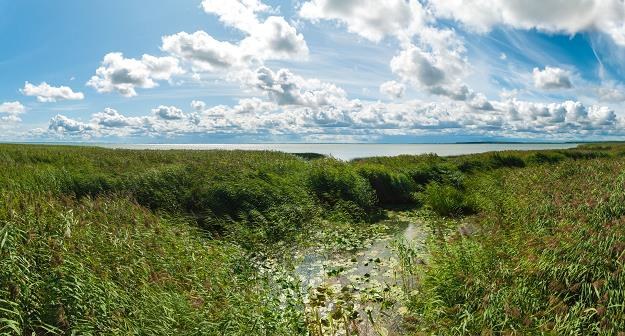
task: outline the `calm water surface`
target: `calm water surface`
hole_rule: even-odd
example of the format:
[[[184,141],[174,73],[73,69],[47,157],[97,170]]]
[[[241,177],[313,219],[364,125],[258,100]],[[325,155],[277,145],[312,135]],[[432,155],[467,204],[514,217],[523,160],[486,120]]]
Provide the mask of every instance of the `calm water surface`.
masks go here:
[[[523,144],[517,143],[511,144],[497,143],[489,144],[482,143],[478,144],[107,144],[99,146],[110,148],[163,150],[176,149],[199,150],[268,150],[292,153],[317,153],[332,156],[338,159],[347,160],[358,158],[377,156],[417,155],[421,154],[434,153],[441,156],[449,156],[507,150],[531,150],[564,149],[576,147],[577,144],[566,143],[532,144]]]

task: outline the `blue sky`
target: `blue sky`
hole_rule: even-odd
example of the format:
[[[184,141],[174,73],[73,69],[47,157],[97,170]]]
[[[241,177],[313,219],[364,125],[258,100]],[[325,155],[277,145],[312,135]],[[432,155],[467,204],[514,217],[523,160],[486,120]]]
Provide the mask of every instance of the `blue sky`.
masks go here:
[[[0,51],[0,141],[173,142],[447,142],[473,140],[590,140],[623,138],[625,95],[625,4],[618,0],[466,1],[434,0],[312,0],[288,1],[234,0],[184,0],[152,2],[135,0],[84,1],[0,0],[0,32],[3,42]]]

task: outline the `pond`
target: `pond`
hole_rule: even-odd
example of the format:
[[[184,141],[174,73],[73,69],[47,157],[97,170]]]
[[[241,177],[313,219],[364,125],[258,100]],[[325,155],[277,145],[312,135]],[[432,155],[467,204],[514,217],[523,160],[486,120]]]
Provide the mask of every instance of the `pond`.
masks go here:
[[[401,265],[407,258],[418,263],[426,236],[425,231],[418,219],[402,216],[378,224],[388,228],[388,232],[368,239],[361,247],[345,250],[338,250],[319,248],[303,253],[295,270],[301,281],[302,290],[306,293],[304,299],[307,309],[308,324],[313,335],[339,334],[364,335],[380,335],[401,334],[402,315],[408,310],[402,305],[406,295],[415,288],[413,276],[407,277],[404,267],[413,265]]]

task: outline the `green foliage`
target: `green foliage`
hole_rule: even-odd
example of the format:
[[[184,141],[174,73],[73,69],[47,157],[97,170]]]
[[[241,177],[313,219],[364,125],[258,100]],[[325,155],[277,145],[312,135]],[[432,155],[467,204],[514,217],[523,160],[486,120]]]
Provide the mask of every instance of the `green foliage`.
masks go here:
[[[133,151],[83,147],[0,145],[0,334],[24,334],[267,335],[298,335],[307,333],[302,301],[284,290],[298,287],[296,280],[278,281],[261,273],[254,261],[269,253],[280,254],[309,233],[337,227],[326,223],[364,227],[379,214],[379,206],[422,205],[447,219],[432,219],[440,234],[430,242],[427,269],[412,282],[421,284],[409,306],[421,325],[434,334],[474,334],[513,331],[529,334],[552,332],[556,334],[612,334],[623,329],[622,303],[625,299],[621,269],[625,240],[623,181],[613,179],[625,169],[621,163],[623,147],[613,144],[558,151],[490,153],[446,158],[430,155],[363,159],[347,162],[305,154],[300,156],[274,152],[223,151]],[[404,269],[417,270],[402,261]],[[475,217],[460,217],[478,211]]]
[[[426,186],[425,190],[419,195],[421,202],[440,216],[459,216],[463,214],[467,214],[472,212],[472,208],[465,196],[463,191],[453,185],[447,184],[443,184],[436,182],[432,182]]]
[[[189,169],[182,166],[162,166],[164,167],[149,168],[139,173],[126,176],[124,180],[116,186],[117,191],[131,193],[137,202],[151,209],[159,209],[174,212],[184,210],[184,206],[187,200],[190,196],[190,192],[194,182]]]
[[[357,220],[362,220],[365,214],[374,210],[376,202],[375,193],[368,181],[360,175],[353,167],[338,161],[331,159],[313,161],[310,168],[309,181],[310,188],[315,194],[321,203],[328,207]]]
[[[601,158],[606,158],[610,156],[610,154],[606,152],[600,151],[594,151],[574,150],[569,150],[571,151],[566,151],[560,152],[568,158],[575,160],[587,160]]]
[[[411,310],[418,318],[423,331],[433,334],[491,334],[616,335],[625,329],[625,316],[621,305],[625,297],[625,283],[622,270],[625,247],[624,205],[625,167],[621,160],[591,160],[495,171],[474,176],[466,188],[480,211],[479,215],[449,222],[446,226],[457,227],[442,238],[433,236],[428,246],[430,257],[421,277],[419,289],[411,301]]]
[[[458,164],[458,170],[464,173],[472,173],[484,170],[485,170],[489,167],[485,161],[478,158],[472,157],[466,157],[468,158],[461,159]]]
[[[554,164],[564,160],[568,157],[563,154],[555,152],[551,153],[552,152],[538,152],[529,156],[528,161],[534,164]]]
[[[491,155],[489,159],[489,163],[492,168],[520,168],[525,167],[525,162],[522,158],[518,156],[513,154],[508,154],[496,153]]]
[[[166,219],[156,216],[128,199],[120,198],[82,199],[78,201],[67,199],[61,200],[48,195],[30,196],[5,193],[0,198],[0,309],[0,332],[12,334],[135,334],[139,335],[276,334],[286,335],[301,334],[303,322],[296,316],[280,313],[282,304],[271,293],[270,283],[256,276],[241,248],[223,242],[207,240],[188,224],[177,219]]]
[[[407,174],[393,171],[382,165],[376,164],[365,164],[358,166],[358,173],[367,179],[374,190],[376,194],[378,202],[383,205],[391,205],[410,204],[414,202],[413,194],[416,190],[416,184]]]

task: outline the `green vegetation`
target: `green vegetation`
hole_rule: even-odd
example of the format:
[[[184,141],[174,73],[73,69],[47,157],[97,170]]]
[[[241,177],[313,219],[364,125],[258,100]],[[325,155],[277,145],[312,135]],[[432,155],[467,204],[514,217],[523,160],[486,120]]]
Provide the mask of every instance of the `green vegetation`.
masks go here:
[[[625,161],[625,146],[617,144],[593,144],[570,150],[490,153],[444,158],[433,155],[368,158],[345,162],[308,153],[293,155],[275,152],[219,151],[136,151],[81,147],[0,145],[0,334],[290,335],[321,334],[333,329],[357,334],[359,321],[373,319],[377,309],[401,309],[401,333],[450,334],[615,334],[625,331],[625,284],[622,273],[625,251]],[[376,222],[388,215],[388,209],[401,209],[410,221],[418,220],[431,229],[424,255],[410,242],[393,242],[397,265],[363,255],[353,259],[355,264],[378,265],[397,277],[397,283],[358,293],[358,288],[340,289],[330,296],[330,287],[305,289],[294,270],[299,252],[320,242],[333,251],[354,251],[376,237],[390,237]],[[346,271],[340,267],[330,269],[327,276],[336,278]],[[322,312],[330,299],[334,308],[327,317]],[[368,273],[358,280],[374,287]],[[375,331],[387,330],[376,324]],[[375,306],[362,308],[364,302]]]
[[[433,236],[428,243],[429,265],[420,267],[418,291],[411,299],[410,307],[416,324],[424,334],[515,335],[622,335],[625,331],[625,280],[622,275],[625,258],[625,164],[612,147],[583,146],[583,150],[599,150],[603,152],[574,151],[530,154],[527,158],[532,167],[484,172],[472,177],[466,189],[467,198],[471,199],[478,214],[460,219],[433,221],[438,228],[446,228],[445,237]],[[562,162],[567,157],[576,161]]]

